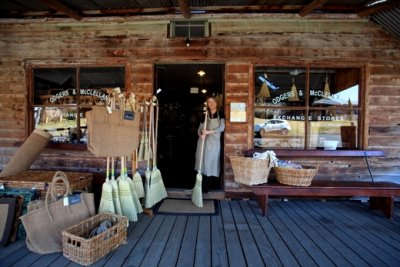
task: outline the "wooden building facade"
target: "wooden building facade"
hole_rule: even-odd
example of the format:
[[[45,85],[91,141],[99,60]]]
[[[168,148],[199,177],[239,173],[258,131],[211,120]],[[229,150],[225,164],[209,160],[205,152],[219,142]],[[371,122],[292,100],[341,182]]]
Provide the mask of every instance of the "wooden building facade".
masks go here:
[[[306,18],[288,14],[263,15],[259,14],[216,14],[192,16],[192,20],[206,20],[209,26],[209,37],[191,38],[191,46],[186,46],[184,37],[169,38],[170,22],[182,18],[174,15],[129,17],[87,18],[80,21],[65,19],[0,20],[0,170],[7,163],[32,129],[30,83],[31,69],[40,66],[64,67],[87,66],[107,66],[126,65],[125,88],[140,97],[151,97],[155,88],[155,65],[174,63],[218,63],[224,66],[224,109],[226,116],[223,169],[224,189],[227,194],[249,192],[248,187],[235,183],[229,159],[229,155],[241,155],[245,151],[254,147],[253,129],[254,124],[255,66],[269,65],[310,67],[317,66],[361,68],[363,115],[361,139],[358,149],[384,150],[386,157],[359,157],[301,156],[296,158],[297,163],[319,163],[319,172],[315,179],[328,180],[371,180],[370,169],[375,180],[382,180],[400,183],[400,41],[369,20],[350,15],[311,15]],[[41,169],[89,172],[104,174],[105,159],[94,157],[88,150],[71,150],[46,148],[31,168]],[[230,103],[246,103],[246,120],[241,123],[230,121]]]

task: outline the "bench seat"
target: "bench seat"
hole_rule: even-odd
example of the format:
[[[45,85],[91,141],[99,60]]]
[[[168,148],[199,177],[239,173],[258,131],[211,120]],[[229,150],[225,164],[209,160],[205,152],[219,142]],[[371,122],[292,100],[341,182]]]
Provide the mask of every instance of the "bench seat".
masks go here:
[[[259,205],[261,209],[263,216],[267,215],[269,197],[353,197],[369,197],[370,208],[382,210],[386,216],[391,219],[393,217],[394,197],[400,196],[400,185],[398,184],[387,182],[369,182],[347,181],[313,181],[311,185],[306,187],[285,185],[270,180],[267,184],[253,185],[251,188],[252,192],[257,196]]]

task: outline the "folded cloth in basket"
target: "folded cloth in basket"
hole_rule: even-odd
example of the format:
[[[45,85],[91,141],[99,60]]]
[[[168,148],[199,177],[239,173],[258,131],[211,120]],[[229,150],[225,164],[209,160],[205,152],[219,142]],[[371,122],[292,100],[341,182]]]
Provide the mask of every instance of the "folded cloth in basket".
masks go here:
[[[93,237],[101,233],[106,231],[108,229],[112,227],[112,224],[110,220],[105,220],[101,222],[100,225],[92,230],[89,235],[89,238]]]
[[[258,159],[269,160],[269,163],[271,167],[275,167],[277,166],[278,158],[276,156],[275,152],[271,150],[268,150],[262,153],[256,152],[253,154],[253,158]]]

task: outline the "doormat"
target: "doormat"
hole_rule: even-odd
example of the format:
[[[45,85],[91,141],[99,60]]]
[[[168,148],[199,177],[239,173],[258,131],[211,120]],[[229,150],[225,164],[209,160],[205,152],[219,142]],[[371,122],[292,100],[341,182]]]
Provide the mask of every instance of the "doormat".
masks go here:
[[[216,215],[219,213],[218,204],[218,200],[203,200],[203,206],[204,207],[200,208],[194,205],[191,199],[175,199],[167,198],[157,205],[154,210],[155,214],[170,215],[196,215],[200,216],[205,215],[209,216],[210,215]]]

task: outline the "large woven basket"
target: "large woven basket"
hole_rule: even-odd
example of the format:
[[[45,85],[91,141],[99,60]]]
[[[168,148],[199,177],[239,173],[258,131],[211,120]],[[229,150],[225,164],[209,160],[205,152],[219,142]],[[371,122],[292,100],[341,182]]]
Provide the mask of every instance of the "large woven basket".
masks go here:
[[[4,184],[5,187],[10,188],[23,188],[30,189],[34,188],[40,191],[40,196],[43,200],[45,198],[48,185],[50,184],[54,175],[57,171],[37,170],[28,170],[24,171],[17,175],[12,175],[0,178],[0,184]],[[92,187],[93,173],[69,172],[64,172],[68,178],[71,187],[71,191],[84,190],[90,192]],[[59,195],[64,195],[65,191],[65,186],[62,182],[61,184],[56,186]]]
[[[250,157],[230,156],[230,159],[234,175],[234,180],[237,182],[248,185],[254,185],[258,184],[267,183],[271,167],[269,164],[269,160],[255,159]]]
[[[302,166],[302,169],[298,169],[287,167],[274,167],[274,169],[276,176],[278,182],[283,184],[297,186],[307,186],[311,185],[311,183],[318,170],[318,166]]]
[[[63,255],[67,258],[75,262],[85,266],[92,264],[126,241],[128,221],[127,217],[113,214],[111,213],[101,213],[89,218],[76,225],[62,231]],[[99,226],[104,220],[108,220],[112,223],[112,227],[99,234],[89,238],[89,236],[93,229]]]

